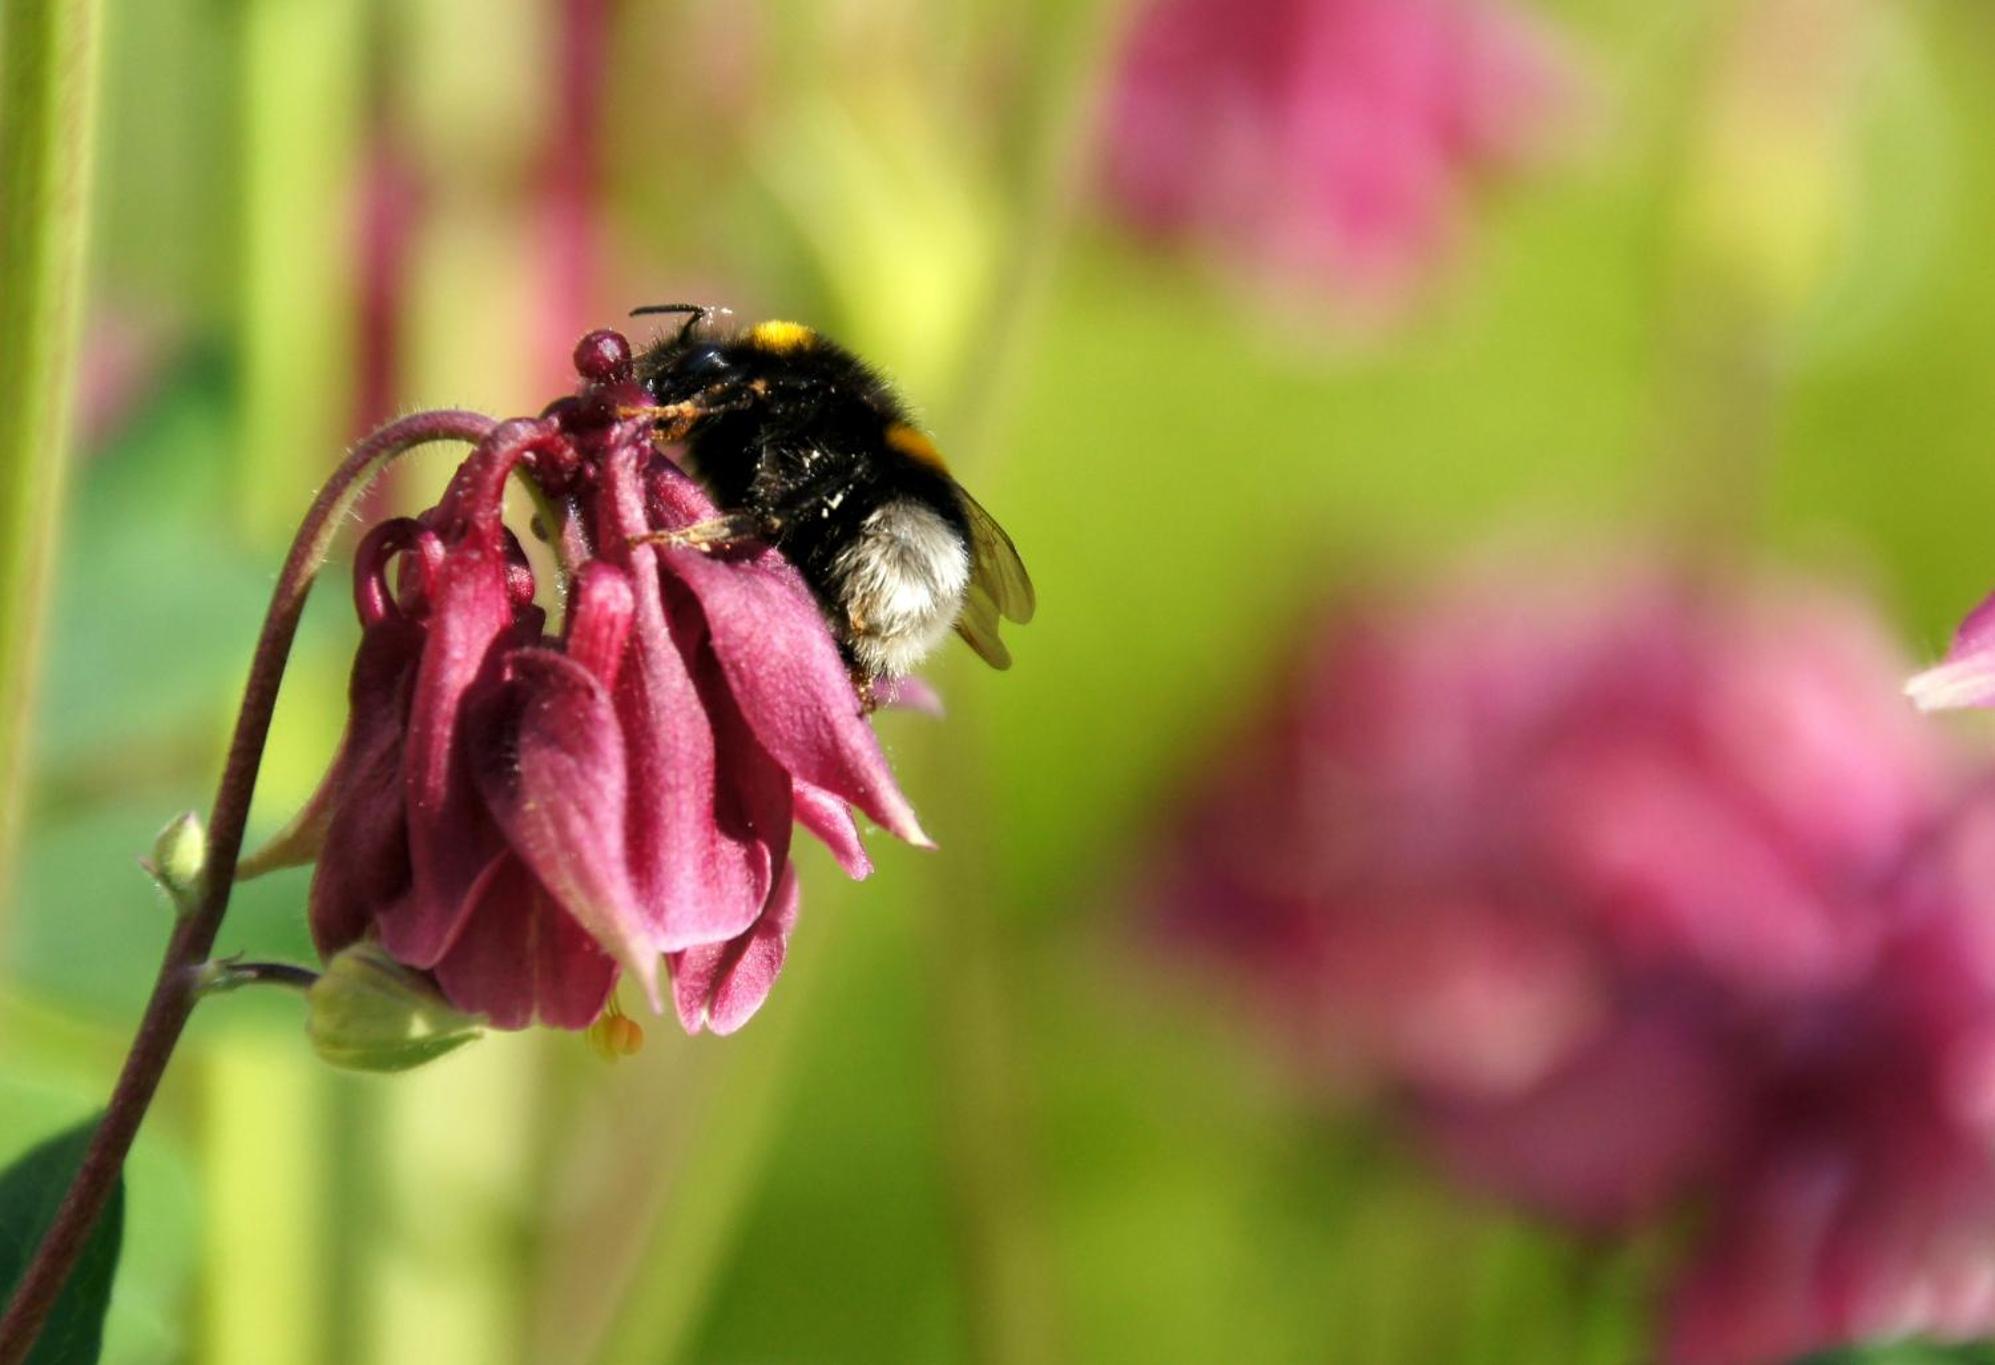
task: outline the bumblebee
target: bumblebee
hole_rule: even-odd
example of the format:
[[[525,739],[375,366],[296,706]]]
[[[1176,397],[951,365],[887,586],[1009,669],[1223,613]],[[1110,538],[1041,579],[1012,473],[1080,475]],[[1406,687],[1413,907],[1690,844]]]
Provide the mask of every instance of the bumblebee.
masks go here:
[[[885,379],[851,352],[801,324],[776,320],[738,328],[725,311],[689,304],[636,309],[634,314],[686,314],[677,332],[639,353],[633,369],[652,402],[658,440],[683,443],[682,467],[705,487],[721,511],[719,518],[661,538],[681,544],[711,545],[755,538],[772,545],[791,562],[814,592],[855,678],[868,693],[872,682],[907,675],[953,628],[989,665],[1006,669],[1011,657],[999,633],[1000,618],[1023,624],[1034,614],[1034,590],[1011,539],[950,474],[940,454]]]

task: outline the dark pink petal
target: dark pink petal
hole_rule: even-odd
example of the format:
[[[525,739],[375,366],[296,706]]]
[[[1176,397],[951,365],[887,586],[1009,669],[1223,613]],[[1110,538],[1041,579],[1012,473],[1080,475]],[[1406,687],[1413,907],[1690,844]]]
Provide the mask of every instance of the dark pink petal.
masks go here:
[[[1905,691],[1920,709],[1929,711],[1954,708],[1995,706],[1995,595],[1980,603],[1964,620],[1941,663],[1909,679]]]
[[[812,593],[792,566],[774,550],[738,550],[709,554],[688,548],[659,552],[656,563],[696,597],[713,647],[741,710],[775,759],[798,778],[844,798],[900,837],[924,847],[932,846],[894,780],[871,728],[860,714],[856,693]],[[666,460],[651,464],[645,486],[648,512],[660,527],[673,530],[714,513],[702,490]]]
[[[1915,1336],[1950,1341],[1984,1337],[1995,1327],[1995,1180],[1985,1148],[1937,1119],[1917,1094],[1918,1057],[1891,1057],[1881,1071],[1833,1078],[1842,1093],[1832,1110],[1790,1116],[1770,1128],[1754,1161],[1724,1190],[1671,1303],[1668,1360],[1684,1365],[1728,1365],[1736,1361],[1783,1362],[1815,1350],[1852,1342]]]
[[[1594,952],[1566,927],[1508,901],[1440,900],[1352,904],[1352,913],[1336,922],[1311,925],[1307,936],[1283,935],[1283,950],[1307,976],[1298,983],[1321,1001],[1312,1014],[1358,1044],[1372,1066],[1427,1091],[1461,1099],[1499,1099],[1530,1090],[1566,1064],[1596,1036],[1610,1004]]]
[[[704,489],[670,460],[661,458],[648,463],[644,471],[643,490],[646,506],[659,529],[676,530],[716,517],[718,510]]]
[[[1844,915],[1840,903],[1823,895],[1782,847],[1687,764],[1687,757],[1624,739],[1618,746],[1572,756],[1541,775],[1540,855],[1595,912],[1627,962],[1650,969],[1695,968],[1742,989],[1774,996],[1823,989],[1847,978],[1864,963],[1874,938],[1871,925]]]
[[[827,847],[847,875],[855,880],[869,877],[873,868],[847,804],[843,800],[805,782],[796,781],[793,796],[796,820]]]
[[[438,983],[447,999],[459,1009],[486,1016],[496,1028],[523,1029],[533,1021],[536,991],[528,948],[536,916],[535,901],[541,891],[531,875],[514,855],[497,854],[467,893],[465,912],[454,940],[433,966]],[[400,960],[391,943],[388,950]]]
[[[1427,281],[1459,235],[1474,182],[1536,158],[1572,112],[1574,83],[1561,53],[1516,9],[1468,0],[1311,0],[1242,4],[1221,0],[1152,0],[1135,8],[1110,99],[1103,172],[1105,196],[1126,222],[1146,235],[1219,247],[1252,275],[1295,294],[1294,284],[1328,286],[1342,304],[1393,305]]]
[[[1462,1175],[1475,1183],[1589,1228],[1616,1228],[1661,1210],[1709,1176],[1737,1139],[1741,1092],[1722,1049],[1667,1020],[1631,1020],[1530,1091],[1502,1101],[1484,1103],[1435,1100],[1423,1124]]]
[[[401,781],[404,723],[424,633],[416,624],[391,617],[364,632],[349,687],[350,710],[347,731],[327,778],[306,811],[324,811],[323,843],[333,852],[316,863],[309,900],[309,917],[316,946],[324,957],[360,937],[377,918],[405,904],[412,883]]]
[[[908,676],[897,678],[882,678],[874,683],[873,700],[876,708],[906,710],[936,717],[945,715],[945,707],[940,693],[931,685],[919,677]]]
[[[725,941],[746,931],[767,900],[773,877],[766,841],[722,827],[725,803],[715,730],[689,664],[702,645],[698,612],[668,601],[653,546],[629,542],[648,531],[632,450],[611,457],[599,503],[604,557],[626,571],[634,599],[629,643],[613,699],[625,738],[630,798],[627,831],[629,866],[660,952]]]
[[[496,858],[474,884],[462,929],[434,970],[440,987],[456,1008],[485,1015],[495,1027],[520,1030],[539,1018],[552,1027],[584,1028],[600,1013],[616,983],[616,963],[554,905],[518,858],[508,854]]]
[[[609,1001],[618,977],[617,963],[578,922],[549,905],[544,898],[538,903],[541,912],[533,939],[538,1021],[547,1026],[572,1030],[583,1030],[595,1021]]]
[[[688,1033],[697,1033],[703,1028],[724,1036],[738,1030],[759,1010],[781,969],[799,908],[800,892],[792,866],[783,865],[767,907],[749,931],[730,942],[691,949],[672,957],[674,993],[680,1020]]]
[[[410,711],[404,773],[415,893],[408,922],[400,927],[390,951],[409,965],[427,966],[439,957],[456,931],[473,882],[502,846],[474,788],[460,730],[466,695],[490,666],[515,621],[506,556],[501,546],[468,539],[449,547],[431,578],[427,641]]]
[[[598,559],[584,565],[578,572],[570,596],[570,607],[564,644],[566,654],[607,686],[614,685],[632,625],[635,609],[633,592],[626,573]]]
[[[718,790],[715,811],[720,830],[743,845],[760,845],[769,870],[769,882],[772,886],[776,869],[787,863],[792,840],[794,812],[792,778],[769,754],[736,705],[710,649],[703,648],[695,665],[696,682],[714,728],[717,759],[725,780]]]
[[[657,979],[659,946],[629,877],[623,820],[627,799],[623,737],[607,687],[577,662],[547,649],[521,649],[507,657],[505,679],[489,702],[482,702],[475,727],[474,764],[479,789],[515,853],[558,905],[637,978],[656,1009],[663,1007]]]
[[[698,598],[720,665],[735,699],[769,752],[795,777],[838,795],[902,838],[920,846],[932,846],[896,782],[872,730],[861,715],[850,678],[815,601],[794,570],[773,549],[713,556],[688,549],[667,549],[661,556],[663,566]]]
[[[1904,655],[1877,619],[1838,594],[1797,591],[1745,605],[1713,647],[1722,650],[1727,666],[1711,670],[1695,699],[1707,762],[1736,777],[1754,815],[1833,874],[1867,881],[1889,867],[1942,801],[1955,773],[1950,754],[1933,742],[1929,724],[1907,707],[1880,705],[1904,673]]]
[[[1818,1338],[1819,1314],[1812,1276],[1822,1244],[1858,1175],[1843,1152],[1798,1152],[1765,1175],[1740,1201],[1721,1210],[1707,1240],[1672,1297],[1664,1358],[1671,1365],[1746,1365],[1787,1360]]]

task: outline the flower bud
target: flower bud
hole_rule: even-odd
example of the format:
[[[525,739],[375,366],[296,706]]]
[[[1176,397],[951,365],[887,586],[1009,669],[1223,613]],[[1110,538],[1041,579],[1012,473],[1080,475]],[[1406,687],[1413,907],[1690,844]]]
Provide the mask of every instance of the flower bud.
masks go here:
[[[177,912],[182,915],[190,913],[201,896],[207,853],[206,833],[198,813],[187,811],[174,818],[157,835],[150,857],[139,860],[141,865],[175,904]]]
[[[318,1055],[332,1065],[360,1071],[393,1072],[413,1069],[481,1036],[483,1019],[453,1009],[420,975],[398,964],[373,940],[359,941],[333,956],[320,979],[306,992],[309,1009],[307,1032]]]

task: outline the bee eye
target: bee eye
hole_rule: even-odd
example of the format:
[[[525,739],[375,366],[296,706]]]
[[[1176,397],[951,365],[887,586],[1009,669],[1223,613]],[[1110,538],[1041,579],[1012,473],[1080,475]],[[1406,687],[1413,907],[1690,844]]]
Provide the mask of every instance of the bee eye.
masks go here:
[[[725,372],[731,367],[721,348],[714,346],[702,346],[692,351],[682,363],[682,370],[689,375],[707,377]]]

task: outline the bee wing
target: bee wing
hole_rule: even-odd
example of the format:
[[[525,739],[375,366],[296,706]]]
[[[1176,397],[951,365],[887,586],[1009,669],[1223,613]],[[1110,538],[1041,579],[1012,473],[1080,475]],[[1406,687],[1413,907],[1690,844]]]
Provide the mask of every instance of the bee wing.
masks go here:
[[[995,601],[978,580],[973,578],[967,590],[963,607],[955,625],[956,632],[991,666],[1000,670],[1010,668],[1011,656],[999,633],[999,610]]]
[[[1010,667],[1010,653],[1000,637],[1000,617],[1022,624],[1032,618],[1036,603],[1034,589],[1011,539],[984,508],[959,487],[958,493],[968,523],[972,573],[955,631],[988,663],[999,670]]]
[[[1032,620],[1036,604],[1035,592],[1017,551],[1009,536],[976,500],[959,488],[959,494],[969,526],[973,586],[981,586],[1001,616],[1020,625]]]

